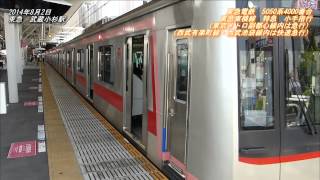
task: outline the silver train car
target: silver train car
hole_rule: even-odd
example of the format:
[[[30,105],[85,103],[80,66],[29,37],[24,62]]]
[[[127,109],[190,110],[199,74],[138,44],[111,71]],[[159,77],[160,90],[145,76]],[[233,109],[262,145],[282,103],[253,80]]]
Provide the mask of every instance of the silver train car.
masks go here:
[[[320,174],[320,24],[319,9],[314,11],[314,16],[308,37],[295,38],[287,37],[231,38],[223,36],[214,38],[178,38],[174,36],[175,30],[184,28],[205,29],[213,22],[219,21],[229,8],[243,8],[254,6],[258,11],[265,7],[295,7],[296,0],[211,1],[199,0],[191,1],[169,0],[155,0],[104,24],[100,21],[90,27],[80,36],[47,52],[46,61],[50,64],[102,114],[120,131],[128,137],[155,164],[166,171],[173,171],[177,176],[171,179],[234,180],[319,180]]]

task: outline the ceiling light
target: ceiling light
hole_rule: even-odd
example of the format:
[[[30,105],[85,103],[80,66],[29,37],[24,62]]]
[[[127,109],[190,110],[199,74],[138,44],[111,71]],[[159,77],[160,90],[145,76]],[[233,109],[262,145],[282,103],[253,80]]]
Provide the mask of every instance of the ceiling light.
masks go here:
[[[44,0],[42,1],[53,3],[64,5],[68,6],[72,6],[72,4],[64,0]]]

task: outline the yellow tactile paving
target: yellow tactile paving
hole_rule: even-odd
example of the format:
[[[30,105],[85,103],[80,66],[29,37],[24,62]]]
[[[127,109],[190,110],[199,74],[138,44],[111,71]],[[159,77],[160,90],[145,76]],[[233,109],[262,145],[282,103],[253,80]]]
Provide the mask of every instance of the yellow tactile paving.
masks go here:
[[[44,118],[46,127],[47,143],[48,160],[49,168],[49,175],[51,180],[79,180],[83,179],[79,166],[77,163],[75,155],[72,146],[70,142],[60,115],[59,111],[54,98],[51,91],[45,70],[42,65],[42,72],[43,92],[44,104]]]
[[[96,110],[75,90],[67,83],[63,80],[66,85],[79,97],[81,101],[91,112],[109,131],[118,141],[122,146],[126,148],[131,155],[139,161],[141,162],[141,164],[146,171],[156,180],[168,180],[168,178],[160,171],[139,151],[131,144],[126,141],[123,135],[110,124],[100,113]],[[62,79],[63,78],[59,76],[59,78],[61,78]]]

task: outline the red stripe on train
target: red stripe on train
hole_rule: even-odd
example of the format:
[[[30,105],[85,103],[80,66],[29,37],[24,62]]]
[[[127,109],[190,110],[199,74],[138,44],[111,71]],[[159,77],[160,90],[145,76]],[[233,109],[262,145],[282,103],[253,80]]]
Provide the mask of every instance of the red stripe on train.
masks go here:
[[[85,87],[86,87],[86,79],[83,74],[79,73],[77,73],[77,82],[81,83],[79,84],[81,85]]]
[[[280,156],[270,157],[257,158],[243,157],[239,157],[239,161],[242,162],[250,164],[262,165],[271,164],[281,163],[288,162],[304,160],[316,158],[319,158],[320,156],[320,151],[318,151],[314,152],[302,153],[297,154]]]
[[[121,112],[123,112],[123,100],[122,96],[121,96],[114,92],[97,83],[94,83],[94,93],[102,98],[113,106]]]
[[[156,115],[156,104],[155,87],[155,70],[154,66],[156,58],[155,39],[155,35],[153,32],[150,38],[151,60],[150,58],[151,64],[151,68],[152,90],[153,108],[152,113],[150,110],[148,113],[148,131],[155,135],[156,137],[157,133]]]

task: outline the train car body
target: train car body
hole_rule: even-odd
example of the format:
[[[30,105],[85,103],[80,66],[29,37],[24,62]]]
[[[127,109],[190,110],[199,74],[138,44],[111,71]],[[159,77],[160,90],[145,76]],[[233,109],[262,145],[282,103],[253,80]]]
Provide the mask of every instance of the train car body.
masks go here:
[[[154,1],[104,24],[99,22],[88,28],[82,35],[48,52],[46,59],[62,76],[69,83],[91,102],[95,108],[134,143],[160,168],[168,167],[182,178],[190,179],[251,180],[319,180],[320,173],[320,53],[319,10],[315,10],[309,38],[278,38],[274,37],[244,38],[230,38],[222,36],[215,38],[178,38],[174,36],[174,30],[186,28],[205,29],[213,22],[219,21],[229,8],[247,8],[250,3],[259,9],[266,7],[292,7],[296,1],[175,1]]]

